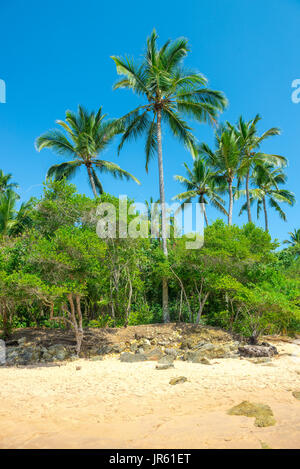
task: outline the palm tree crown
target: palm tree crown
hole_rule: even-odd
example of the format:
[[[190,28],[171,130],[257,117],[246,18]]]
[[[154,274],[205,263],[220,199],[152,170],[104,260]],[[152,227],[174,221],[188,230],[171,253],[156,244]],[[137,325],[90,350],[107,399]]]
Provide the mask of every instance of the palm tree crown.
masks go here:
[[[300,229],[294,229],[294,232],[289,232],[290,238],[289,240],[284,240],[283,243],[288,244],[289,244],[294,247],[296,246],[300,246]]]
[[[226,185],[228,189],[229,199],[228,220],[228,224],[232,225],[233,201],[233,183],[236,176],[237,176],[241,161],[240,141],[238,135],[236,135],[235,131],[227,126],[220,126],[215,133],[216,150],[214,151],[205,143],[201,144],[198,149],[199,154],[209,163],[216,172],[215,179],[219,184],[223,184],[223,188]]]
[[[207,226],[208,222],[205,205],[209,202],[223,213],[227,215],[227,211],[224,207],[225,201],[219,196],[220,189],[215,179],[216,173],[211,170],[199,155],[197,155],[194,160],[193,167],[191,170],[185,162],[184,164],[186,171],[186,177],[175,175],[174,178],[185,186],[186,191],[176,195],[173,200],[183,200],[183,208],[185,203],[189,203],[193,198],[198,197],[198,202],[204,204],[204,215]]]
[[[246,192],[247,204],[248,222],[252,221],[250,204],[249,183],[252,171],[256,166],[268,163],[282,167],[286,165],[287,161],[285,157],[273,154],[267,154],[260,151],[260,146],[267,138],[281,134],[280,133],[280,129],[275,127],[269,129],[259,136],[258,134],[257,125],[261,118],[258,113],[253,119],[247,122],[241,117],[235,127],[228,123],[227,123],[236,133],[239,138],[239,142],[241,147],[241,154],[242,158],[239,173],[239,180],[245,178],[246,182],[245,186]]]
[[[5,236],[11,236],[16,235],[22,232],[27,227],[31,226],[32,224],[31,212],[32,208],[32,202],[30,199],[27,203],[22,203],[19,210],[16,209],[16,205],[19,197],[12,189],[8,189],[5,193],[0,194],[0,235]]]
[[[138,183],[140,183],[135,177],[112,162],[98,159],[97,157],[111,142],[115,136],[121,132],[120,122],[115,119],[105,119],[101,106],[96,114],[93,112],[89,113],[83,107],[79,106],[77,114],[71,111],[66,111],[66,121],[57,120],[56,122],[61,126],[65,133],[61,130],[50,130],[36,139],[36,146],[39,151],[45,148],[50,148],[55,150],[59,154],[74,157],[69,161],[54,165],[48,169],[47,177],[54,176],[56,180],[72,177],[79,167],[83,165],[86,167],[88,173],[89,181],[95,197],[104,190],[96,172],[109,173],[115,177],[131,179]]]
[[[189,70],[185,70],[181,64],[189,51],[188,42],[186,38],[180,38],[174,41],[168,41],[159,49],[157,45],[157,35],[155,29],[147,41],[146,53],[141,63],[136,63],[128,57],[122,58],[114,56],[112,58],[116,65],[118,74],[124,77],[114,85],[114,89],[123,88],[128,88],[145,98],[146,103],[137,107],[122,118],[126,128],[118,148],[121,149],[126,140],[137,137],[143,133],[146,137],[145,149],[146,155],[146,167],[147,171],[150,158],[157,152],[157,120],[159,116],[169,126],[173,134],[189,146],[194,143],[194,138],[188,125],[183,119],[183,115],[193,118],[201,122],[215,123],[219,112],[224,110],[227,103],[223,93],[206,88],[207,80],[202,74]]]
[[[262,207],[265,215],[265,230],[269,231],[268,221],[267,206],[266,202],[268,198],[270,208],[275,208],[281,219],[286,220],[286,215],[280,205],[282,203],[286,203],[293,206],[295,202],[295,197],[293,193],[288,190],[279,188],[278,186],[286,183],[287,177],[281,168],[274,167],[273,165],[268,163],[264,165],[260,165],[255,168],[252,175],[252,182],[255,187],[249,190],[250,200],[251,206],[256,199],[257,203],[257,216],[258,218]],[[242,195],[245,195],[245,191],[236,191],[236,198],[238,198]],[[248,207],[245,203],[241,209],[240,214]]]
[[[11,182],[12,175],[11,173],[5,174],[4,174],[3,170],[0,169],[0,194],[6,192],[4,191],[14,189],[19,187],[17,183]]]

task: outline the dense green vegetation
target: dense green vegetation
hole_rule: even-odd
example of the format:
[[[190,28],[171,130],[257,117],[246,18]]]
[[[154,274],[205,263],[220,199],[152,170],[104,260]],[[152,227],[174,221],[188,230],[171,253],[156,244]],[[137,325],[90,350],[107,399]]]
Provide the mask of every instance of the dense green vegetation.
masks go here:
[[[189,50],[187,41],[181,38],[157,48],[157,36],[155,31],[147,41],[146,53],[140,64],[132,60],[113,57],[119,74],[123,76],[114,88],[130,88],[144,100],[141,105],[121,118],[106,120],[101,110],[90,113],[80,106],[77,113],[66,111],[66,121],[57,121],[62,130],[48,131],[36,140],[37,149],[49,148],[72,159],[50,167],[41,199],[32,199],[18,206],[17,184],[11,182],[11,175],[0,172],[0,326],[7,337],[13,328],[29,326],[73,327],[79,353],[84,327],[120,326],[165,321],[201,322],[225,328],[256,340],[261,333],[295,332],[300,330],[300,230],[291,233],[288,248],[278,251],[279,243],[271,239],[268,230],[268,206],[276,210],[282,219],[287,220],[282,204],[294,205],[296,196],[282,186],[287,182],[284,170],[288,160],[282,156],[263,153],[261,146],[265,140],[280,133],[279,128],[271,128],[259,136],[257,130],[258,116],[246,123],[241,117],[237,124],[226,123],[218,125],[215,132],[215,149],[198,142],[184,116],[203,122],[217,123],[218,114],[227,106],[223,93],[206,88],[206,80],[201,74],[184,69],[182,62]],[[162,205],[159,221],[161,234],[153,238],[99,238],[96,231],[99,202],[112,203],[119,218],[119,199],[105,192],[98,174],[104,171],[115,177],[138,180],[116,164],[98,157],[114,138],[120,138],[120,151],[127,139],[136,139],[143,133],[146,139],[145,150],[147,172],[150,158],[158,155],[160,200]],[[185,163],[186,175],[174,176],[185,190],[173,198],[185,203],[194,200],[203,203],[206,223],[204,245],[201,249],[186,249],[186,236],[175,237],[174,218],[170,240],[167,236],[167,215],[165,208],[161,129],[162,123],[166,124],[191,152],[191,163]],[[80,166],[85,166],[94,195],[93,199],[79,193],[68,180]],[[248,223],[241,227],[231,224],[237,200],[245,197],[239,212],[247,211]],[[228,218],[228,224],[218,219],[209,226],[207,204],[212,205]],[[254,225],[252,210],[255,203],[258,217],[263,208],[265,219],[265,231]],[[128,223],[138,217],[133,200],[127,200]]]
[[[50,181],[45,185],[43,196],[38,200],[31,201],[31,209],[18,235],[3,233],[0,254],[0,284],[1,326],[7,335],[13,327],[36,326],[73,327],[80,347],[83,327],[121,326],[162,321],[161,288],[162,278],[167,278],[169,286],[169,300],[170,320],[175,321],[203,322],[225,328],[255,338],[262,332],[277,333],[284,331],[291,332],[299,330],[300,294],[299,274],[300,270],[299,245],[294,245],[276,253],[277,243],[272,242],[270,235],[250,222],[243,227],[229,226],[220,220],[205,228],[205,243],[202,249],[186,250],[185,236],[169,239],[168,244],[168,259],[164,256],[159,239],[100,239],[96,233],[96,208],[100,201],[113,203],[118,209],[119,199],[105,193],[97,199],[91,199],[76,192],[75,186],[63,180],[58,182]],[[128,215],[128,221],[132,220],[136,215]],[[128,209],[133,202],[129,200]]]

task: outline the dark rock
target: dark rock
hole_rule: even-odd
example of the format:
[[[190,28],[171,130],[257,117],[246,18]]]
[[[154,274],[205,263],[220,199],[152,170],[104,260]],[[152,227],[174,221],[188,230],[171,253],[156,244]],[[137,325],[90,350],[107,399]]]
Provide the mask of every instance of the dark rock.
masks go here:
[[[277,351],[276,346],[251,345],[244,345],[246,346],[242,346],[238,347],[238,352],[239,350],[240,355],[247,357],[271,357],[279,353]]]
[[[102,345],[96,352],[97,355],[105,355],[113,352],[113,346],[108,344],[104,344],[106,345]]]

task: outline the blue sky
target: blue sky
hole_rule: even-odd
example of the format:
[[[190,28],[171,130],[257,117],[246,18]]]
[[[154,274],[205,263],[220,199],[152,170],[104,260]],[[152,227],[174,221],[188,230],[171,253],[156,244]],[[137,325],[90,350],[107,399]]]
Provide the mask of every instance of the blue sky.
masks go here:
[[[14,0],[1,5],[1,38],[0,79],[6,80],[7,102],[0,105],[0,167],[6,172],[12,172],[15,180],[20,184],[22,201],[41,193],[46,172],[50,165],[60,162],[62,158],[47,150],[37,153],[34,147],[34,138],[55,125],[55,119],[63,119],[66,108],[75,110],[79,103],[91,110],[101,106],[110,117],[118,117],[130,110],[139,102],[137,97],[124,90],[113,91],[112,86],[117,78],[115,66],[109,56],[129,54],[137,58],[142,54],[146,38],[155,26],[161,42],[183,36],[190,40],[191,52],[186,61],[186,66],[199,70],[209,79],[209,87],[224,91],[230,103],[229,107],[220,119],[235,122],[241,114],[247,121],[259,113],[263,116],[259,127],[261,131],[274,126],[282,128],[282,135],[271,139],[263,146],[264,151],[285,155],[290,161],[288,172],[288,187],[300,199],[299,179],[300,171],[300,105],[292,102],[292,81],[300,77],[299,50],[300,0],[184,0],[154,0],[148,4],[137,0],[125,2],[117,0],[110,2],[66,0],[46,2]],[[140,179],[143,185],[116,181],[108,176],[102,178],[104,189],[116,195],[126,194],[140,202],[158,195],[158,179],[157,162],[153,159],[148,176],[145,171],[143,146],[141,142],[127,144],[118,158],[116,154],[116,143],[105,152],[102,159],[111,159]],[[172,179],[174,174],[183,174],[182,162],[192,162],[188,152],[164,130],[163,138],[166,195],[168,200],[181,190],[180,185]],[[273,237],[285,239],[288,231],[299,227],[300,210],[299,203],[293,208],[287,208],[288,223],[281,221],[275,213],[270,213],[270,230]],[[195,124],[194,133],[200,141],[213,142],[213,131],[209,126]],[[92,195],[83,172],[73,181],[81,192]],[[245,223],[245,217],[238,217],[239,207],[235,207],[234,223]],[[207,208],[210,221],[220,215],[213,209]]]

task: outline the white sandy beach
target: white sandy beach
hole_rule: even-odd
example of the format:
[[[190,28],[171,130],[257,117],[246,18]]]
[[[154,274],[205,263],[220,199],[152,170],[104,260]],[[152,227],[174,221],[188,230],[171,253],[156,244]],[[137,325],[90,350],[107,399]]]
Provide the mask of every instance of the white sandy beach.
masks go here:
[[[116,357],[98,361],[81,360],[57,365],[12,368],[0,367],[0,448],[262,448],[262,442],[272,448],[300,448],[300,401],[293,397],[292,391],[300,390],[300,347],[295,344],[276,344],[281,355],[272,360],[272,364],[255,364],[243,359],[226,359],[214,360],[212,366],[176,361],[174,369],[155,370],[155,362],[121,363]],[[226,415],[227,410],[244,400],[266,404],[272,408],[277,424],[266,428],[255,427],[253,418]],[[173,386],[168,383],[171,378],[182,375],[188,378],[187,382]]]

